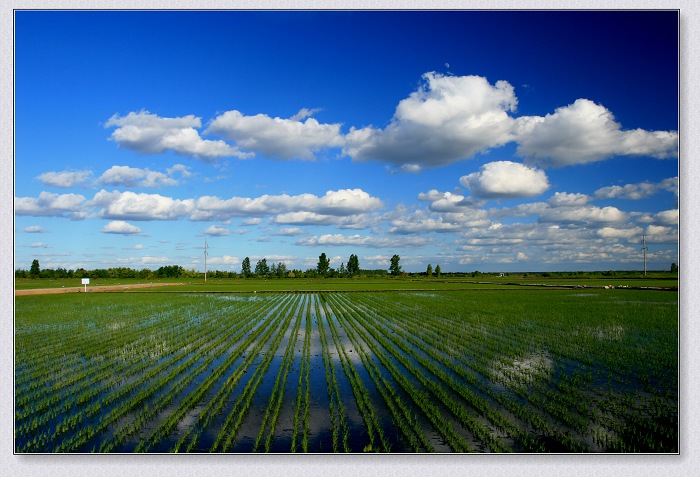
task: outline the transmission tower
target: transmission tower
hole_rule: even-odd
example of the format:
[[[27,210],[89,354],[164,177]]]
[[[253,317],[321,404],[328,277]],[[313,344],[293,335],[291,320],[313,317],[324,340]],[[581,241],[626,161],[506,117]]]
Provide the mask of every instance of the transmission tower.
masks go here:
[[[205,237],[204,256],[204,273],[205,283],[207,280],[207,263],[208,249],[208,245]]]
[[[646,239],[644,234],[642,237],[642,246],[641,250],[643,251],[644,263],[644,276],[645,278],[647,273],[646,260],[646,255],[648,248],[646,243]]]

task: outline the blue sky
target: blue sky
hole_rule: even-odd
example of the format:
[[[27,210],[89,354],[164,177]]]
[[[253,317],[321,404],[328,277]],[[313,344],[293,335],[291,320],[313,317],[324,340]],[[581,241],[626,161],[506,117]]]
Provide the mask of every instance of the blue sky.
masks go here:
[[[36,257],[44,268],[155,268],[173,264],[202,271],[204,239],[209,245],[209,269],[240,271],[242,258],[286,263],[289,268],[313,268],[324,251],[335,268],[357,253],[362,268],[388,268],[390,256],[399,253],[404,270],[423,271],[429,263],[446,271],[524,271],[642,269],[641,238],[647,236],[649,269],[667,269],[678,260],[678,16],[674,11],[363,11],[244,12],[16,11],[15,20],[15,267],[27,269]]]

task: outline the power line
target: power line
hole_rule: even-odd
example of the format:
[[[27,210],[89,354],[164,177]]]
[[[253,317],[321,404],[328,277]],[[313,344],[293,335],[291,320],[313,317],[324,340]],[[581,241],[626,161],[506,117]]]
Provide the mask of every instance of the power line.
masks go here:
[[[646,243],[646,239],[644,234],[642,237],[642,246],[641,250],[643,251],[644,263],[644,276],[645,278],[647,273],[646,260],[646,255],[648,248]]]
[[[205,237],[204,256],[204,273],[205,283],[207,280],[207,262],[208,250],[208,246],[206,238]]]

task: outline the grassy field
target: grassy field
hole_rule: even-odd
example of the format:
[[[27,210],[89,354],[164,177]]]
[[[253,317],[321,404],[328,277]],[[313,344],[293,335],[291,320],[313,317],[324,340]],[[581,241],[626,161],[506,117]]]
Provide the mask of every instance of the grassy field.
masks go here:
[[[202,279],[160,279],[147,281],[135,279],[92,279],[89,287],[142,284],[147,283],[175,283],[182,286],[177,290],[184,291],[242,292],[287,291],[373,291],[396,290],[431,290],[485,288],[507,288],[516,285],[541,286],[592,287],[653,287],[672,288],[678,286],[677,278],[623,278],[607,277],[585,278],[568,278],[556,277],[550,278],[509,276],[503,277],[488,276],[475,278],[466,277],[437,279],[424,277],[392,278],[365,278],[341,279],[331,278],[309,279],[266,279],[254,278],[246,279],[210,278],[206,282]],[[16,290],[82,287],[80,279],[16,279],[15,286]],[[140,289],[141,292],[162,291],[164,289]]]
[[[429,291],[430,281],[370,280],[230,280],[182,285],[179,293],[109,293],[24,296],[15,297],[15,451],[21,453],[68,452],[285,452],[540,452],[675,453],[678,449],[678,294],[674,291],[622,289],[569,289],[483,285],[466,290],[449,289],[466,283],[437,283],[443,290]],[[355,293],[230,293],[249,287],[271,290],[291,282],[315,291],[340,282],[343,290],[397,287],[395,291]],[[194,293],[195,289],[214,291],[229,293]],[[420,285],[423,291],[405,289]]]

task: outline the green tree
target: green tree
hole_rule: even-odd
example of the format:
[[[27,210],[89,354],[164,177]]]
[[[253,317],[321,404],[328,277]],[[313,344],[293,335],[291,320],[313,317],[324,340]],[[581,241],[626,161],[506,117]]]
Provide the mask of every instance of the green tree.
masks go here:
[[[270,272],[269,266],[268,266],[265,258],[263,258],[256,263],[255,272],[256,275],[261,277],[263,276],[267,276]]]
[[[441,268],[439,264],[438,264],[435,269],[435,273],[438,278],[441,276]]]
[[[396,276],[400,275],[401,272],[400,259],[399,255],[396,254],[392,256],[390,263],[389,271],[392,275]]]
[[[31,278],[38,278],[40,274],[41,270],[40,269],[40,265],[38,259],[34,259],[32,262],[29,273]]]
[[[351,277],[360,273],[359,259],[358,259],[357,255],[353,254],[351,254],[347,264],[347,269],[346,267],[347,272]]]
[[[433,275],[433,269],[431,264],[428,264],[427,268],[426,273],[428,277],[432,277]]]
[[[673,273],[677,273],[678,271],[678,267],[676,263],[674,261],[671,265],[670,272]]]
[[[245,257],[242,263],[242,274],[247,278],[251,276],[252,274],[251,266],[249,257]]]
[[[319,260],[317,266],[317,271],[319,275],[324,276],[328,273],[330,264],[330,261],[326,256],[325,252],[319,256]]]

